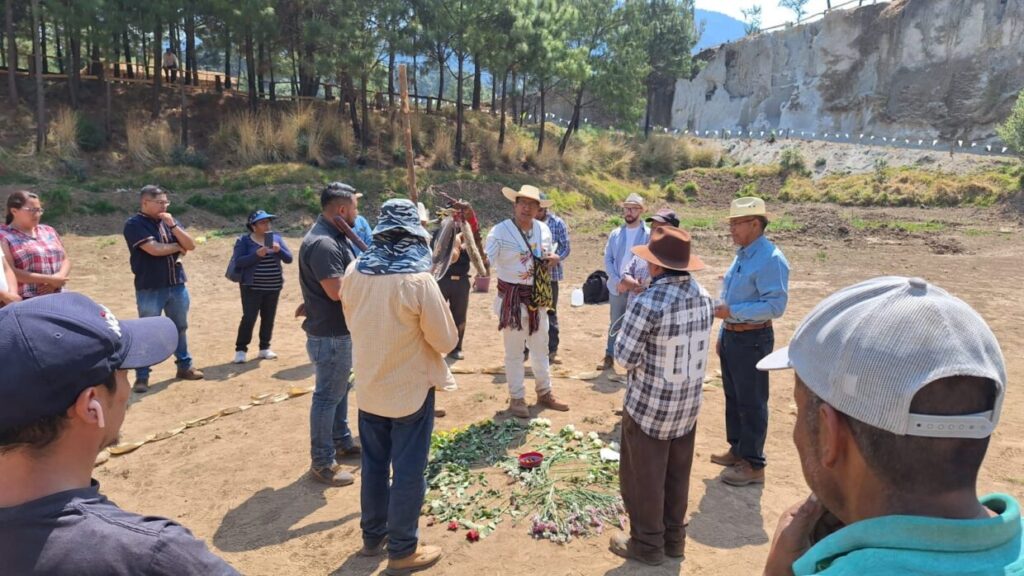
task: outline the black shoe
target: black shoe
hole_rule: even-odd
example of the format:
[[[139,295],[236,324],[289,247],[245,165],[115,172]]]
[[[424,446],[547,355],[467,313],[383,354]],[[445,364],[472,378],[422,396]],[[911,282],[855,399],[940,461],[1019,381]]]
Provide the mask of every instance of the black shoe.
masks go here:
[[[148,392],[149,388],[149,380],[142,378],[138,378],[135,382],[133,386],[132,391],[136,393],[144,393]]]
[[[336,452],[335,456],[338,460],[361,455],[361,446],[357,444],[354,444],[350,447],[344,448],[340,446],[336,446]]]

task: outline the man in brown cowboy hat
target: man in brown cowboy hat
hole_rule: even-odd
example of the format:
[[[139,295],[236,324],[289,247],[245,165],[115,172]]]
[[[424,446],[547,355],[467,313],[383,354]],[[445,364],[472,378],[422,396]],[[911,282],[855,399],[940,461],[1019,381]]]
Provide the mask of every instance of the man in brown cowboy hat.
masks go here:
[[[552,307],[549,269],[560,261],[554,251],[550,229],[536,218],[540,209],[551,205],[550,201],[542,199],[540,190],[533,186],[525,185],[518,190],[503,188],[503,195],[514,204],[514,217],[495,225],[488,234],[485,250],[499,283],[495,305],[504,342],[506,375],[510,394],[509,412],[516,417],[529,418],[530,414],[525,401],[525,368],[523,360],[524,346],[529,350],[539,405],[559,411],[567,411],[569,406],[556,400],[551,389],[548,352],[548,321],[547,309]]]
[[[694,452],[695,429],[710,344],[710,333],[714,318],[712,298],[688,272],[705,268],[701,259],[691,253],[691,238],[687,232],[670,226],[654,229],[648,245],[633,247],[631,251],[648,263],[651,285],[631,303],[624,317],[615,345],[615,360],[627,369],[627,384],[621,428],[620,490],[630,522],[630,534],[618,533],[611,538],[610,549],[617,555],[652,565],[663,563],[665,555],[683,558],[685,543],[684,519],[686,515],[690,473]]]

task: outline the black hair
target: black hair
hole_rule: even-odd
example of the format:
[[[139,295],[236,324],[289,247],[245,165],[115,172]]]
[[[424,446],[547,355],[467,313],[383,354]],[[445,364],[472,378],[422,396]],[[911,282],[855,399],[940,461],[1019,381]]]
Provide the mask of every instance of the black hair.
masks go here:
[[[12,209],[20,209],[24,207],[30,199],[36,199],[40,198],[37,194],[23,190],[12,192],[8,197],[6,203],[5,224],[9,225],[12,223],[13,219]]]
[[[355,198],[356,192],[355,188],[347,184],[340,182],[331,182],[321,192],[320,198],[321,208],[326,209],[330,206],[338,202],[351,203]]]
[[[989,437],[981,439],[959,438],[938,438],[895,434],[869,425],[837,411],[847,422],[860,452],[869,467],[889,488],[887,497],[896,498],[908,492],[937,494],[962,489],[974,488],[979,470],[989,444]],[[933,381],[920,389],[911,402],[910,411],[915,414],[938,415],[959,415],[976,413],[994,409],[996,383],[984,378],[964,376],[954,376]],[[809,396],[808,423],[813,437],[818,435],[817,411],[823,400],[800,381]]]
[[[45,449],[58,439],[66,426],[68,421],[67,410],[74,404],[74,400],[68,407],[58,413],[42,417],[30,423],[0,430],[0,454],[21,448],[37,452]],[[117,387],[116,372],[112,372],[106,380],[99,384],[106,387],[111,393],[115,392]]]
[[[145,198],[154,198],[158,196],[167,194],[167,191],[163,189],[159,186],[150,184],[143,187],[140,191],[140,197]]]

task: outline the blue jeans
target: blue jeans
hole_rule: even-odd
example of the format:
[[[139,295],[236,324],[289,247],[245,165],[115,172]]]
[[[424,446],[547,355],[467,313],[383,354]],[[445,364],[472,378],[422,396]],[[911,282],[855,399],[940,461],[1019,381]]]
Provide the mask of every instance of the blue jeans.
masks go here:
[[[609,294],[610,316],[609,332],[606,349],[606,356],[610,356],[614,357],[614,350],[617,333],[621,330],[621,319],[624,315],[627,309],[628,299],[628,293],[616,295]]]
[[[387,535],[388,556],[394,559],[403,558],[415,552],[418,544],[418,522],[427,487],[425,475],[434,421],[434,390],[430,389],[421,409],[410,415],[399,418],[386,418],[359,410],[359,431],[362,444],[361,524],[364,545],[374,547]]]
[[[721,362],[723,386],[726,402],[726,425],[727,439],[733,454],[747,460],[756,469],[765,467],[766,461],[764,450],[768,424],[769,374],[756,368],[756,363],[772,352],[774,344],[774,333],[772,327],[744,332],[721,331]]]
[[[138,314],[140,318],[159,316],[163,314],[173,321],[178,331],[178,343],[175,352],[176,363],[179,370],[186,370],[192,367],[192,359],[188,351],[186,332],[188,327],[188,314],[190,306],[190,299],[187,287],[183,284],[163,288],[148,290],[136,290],[136,299]],[[150,367],[136,369],[136,379],[148,380],[150,373]]]
[[[311,449],[312,467],[317,468],[329,467],[335,463],[335,452],[337,448],[349,449],[355,444],[348,424],[348,394],[350,389],[349,380],[352,364],[352,344],[350,335],[334,337],[316,337],[307,335],[307,353],[315,368],[315,389],[313,395],[310,415]]]

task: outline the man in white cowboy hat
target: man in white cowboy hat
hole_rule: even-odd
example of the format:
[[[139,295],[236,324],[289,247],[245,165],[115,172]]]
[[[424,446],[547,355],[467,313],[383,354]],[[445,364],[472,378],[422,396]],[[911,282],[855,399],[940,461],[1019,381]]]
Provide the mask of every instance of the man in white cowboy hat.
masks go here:
[[[819,574],[918,574],[941,575],[984,574],[1024,574],[1020,504],[1008,494],[977,495],[978,474],[1002,409],[1008,384],[1005,362],[997,340],[983,318],[965,302],[920,278],[879,277],[844,288],[823,299],[800,324],[789,345],[758,363],[761,370],[793,369],[796,422],[792,437],[800,457],[802,472],[812,495],[782,514],[763,573],[769,576]]]
[[[510,413],[517,417],[528,418],[530,414],[525,401],[525,368],[523,360],[524,346],[529,350],[539,405],[559,411],[568,411],[568,406],[556,399],[552,393],[548,352],[548,319],[547,310],[551,305],[550,268],[558,264],[560,257],[554,252],[550,228],[535,218],[542,206],[548,207],[553,203],[542,199],[540,189],[526,184],[518,190],[503,188],[503,195],[514,204],[514,217],[495,225],[488,234],[485,250],[498,281],[498,291],[495,304],[504,343],[506,375],[510,394]]]
[[[610,323],[604,358],[598,368],[604,370],[612,369],[615,339],[619,327],[619,323],[626,310],[630,289],[628,285],[623,283],[623,275],[626,271],[632,258],[631,249],[636,246],[645,245],[649,241],[650,230],[641,217],[645,207],[643,196],[632,192],[621,205],[624,224],[610,233],[605,247],[604,256],[605,271],[608,276],[607,284],[609,292],[610,316]]]
[[[789,264],[781,251],[763,235],[769,220],[764,201],[754,197],[743,197],[732,201],[729,217],[729,229],[733,241],[738,247],[733,263],[724,277],[720,304],[715,308],[715,316],[723,320],[716,350],[720,358],[726,403],[726,432],[729,450],[711,456],[712,462],[726,467],[719,478],[727,484],[738,486],[764,482],[765,455],[764,450],[768,424],[769,379],[767,374],[756,369],[757,362],[772,352],[774,345],[773,320],[782,316],[788,301]]]
[[[631,252],[648,263],[651,285],[634,299],[624,316],[615,348],[615,360],[628,370],[621,431],[620,487],[626,511],[630,518],[630,535],[618,533],[611,538],[611,550],[618,555],[652,565],[660,564],[666,555],[678,558],[684,555],[685,537],[684,519],[687,509],[689,479],[694,453],[695,432],[714,319],[712,298],[689,273],[704,268],[702,260],[692,253],[690,234],[675,227],[663,226],[652,231],[649,244],[632,248]]]

